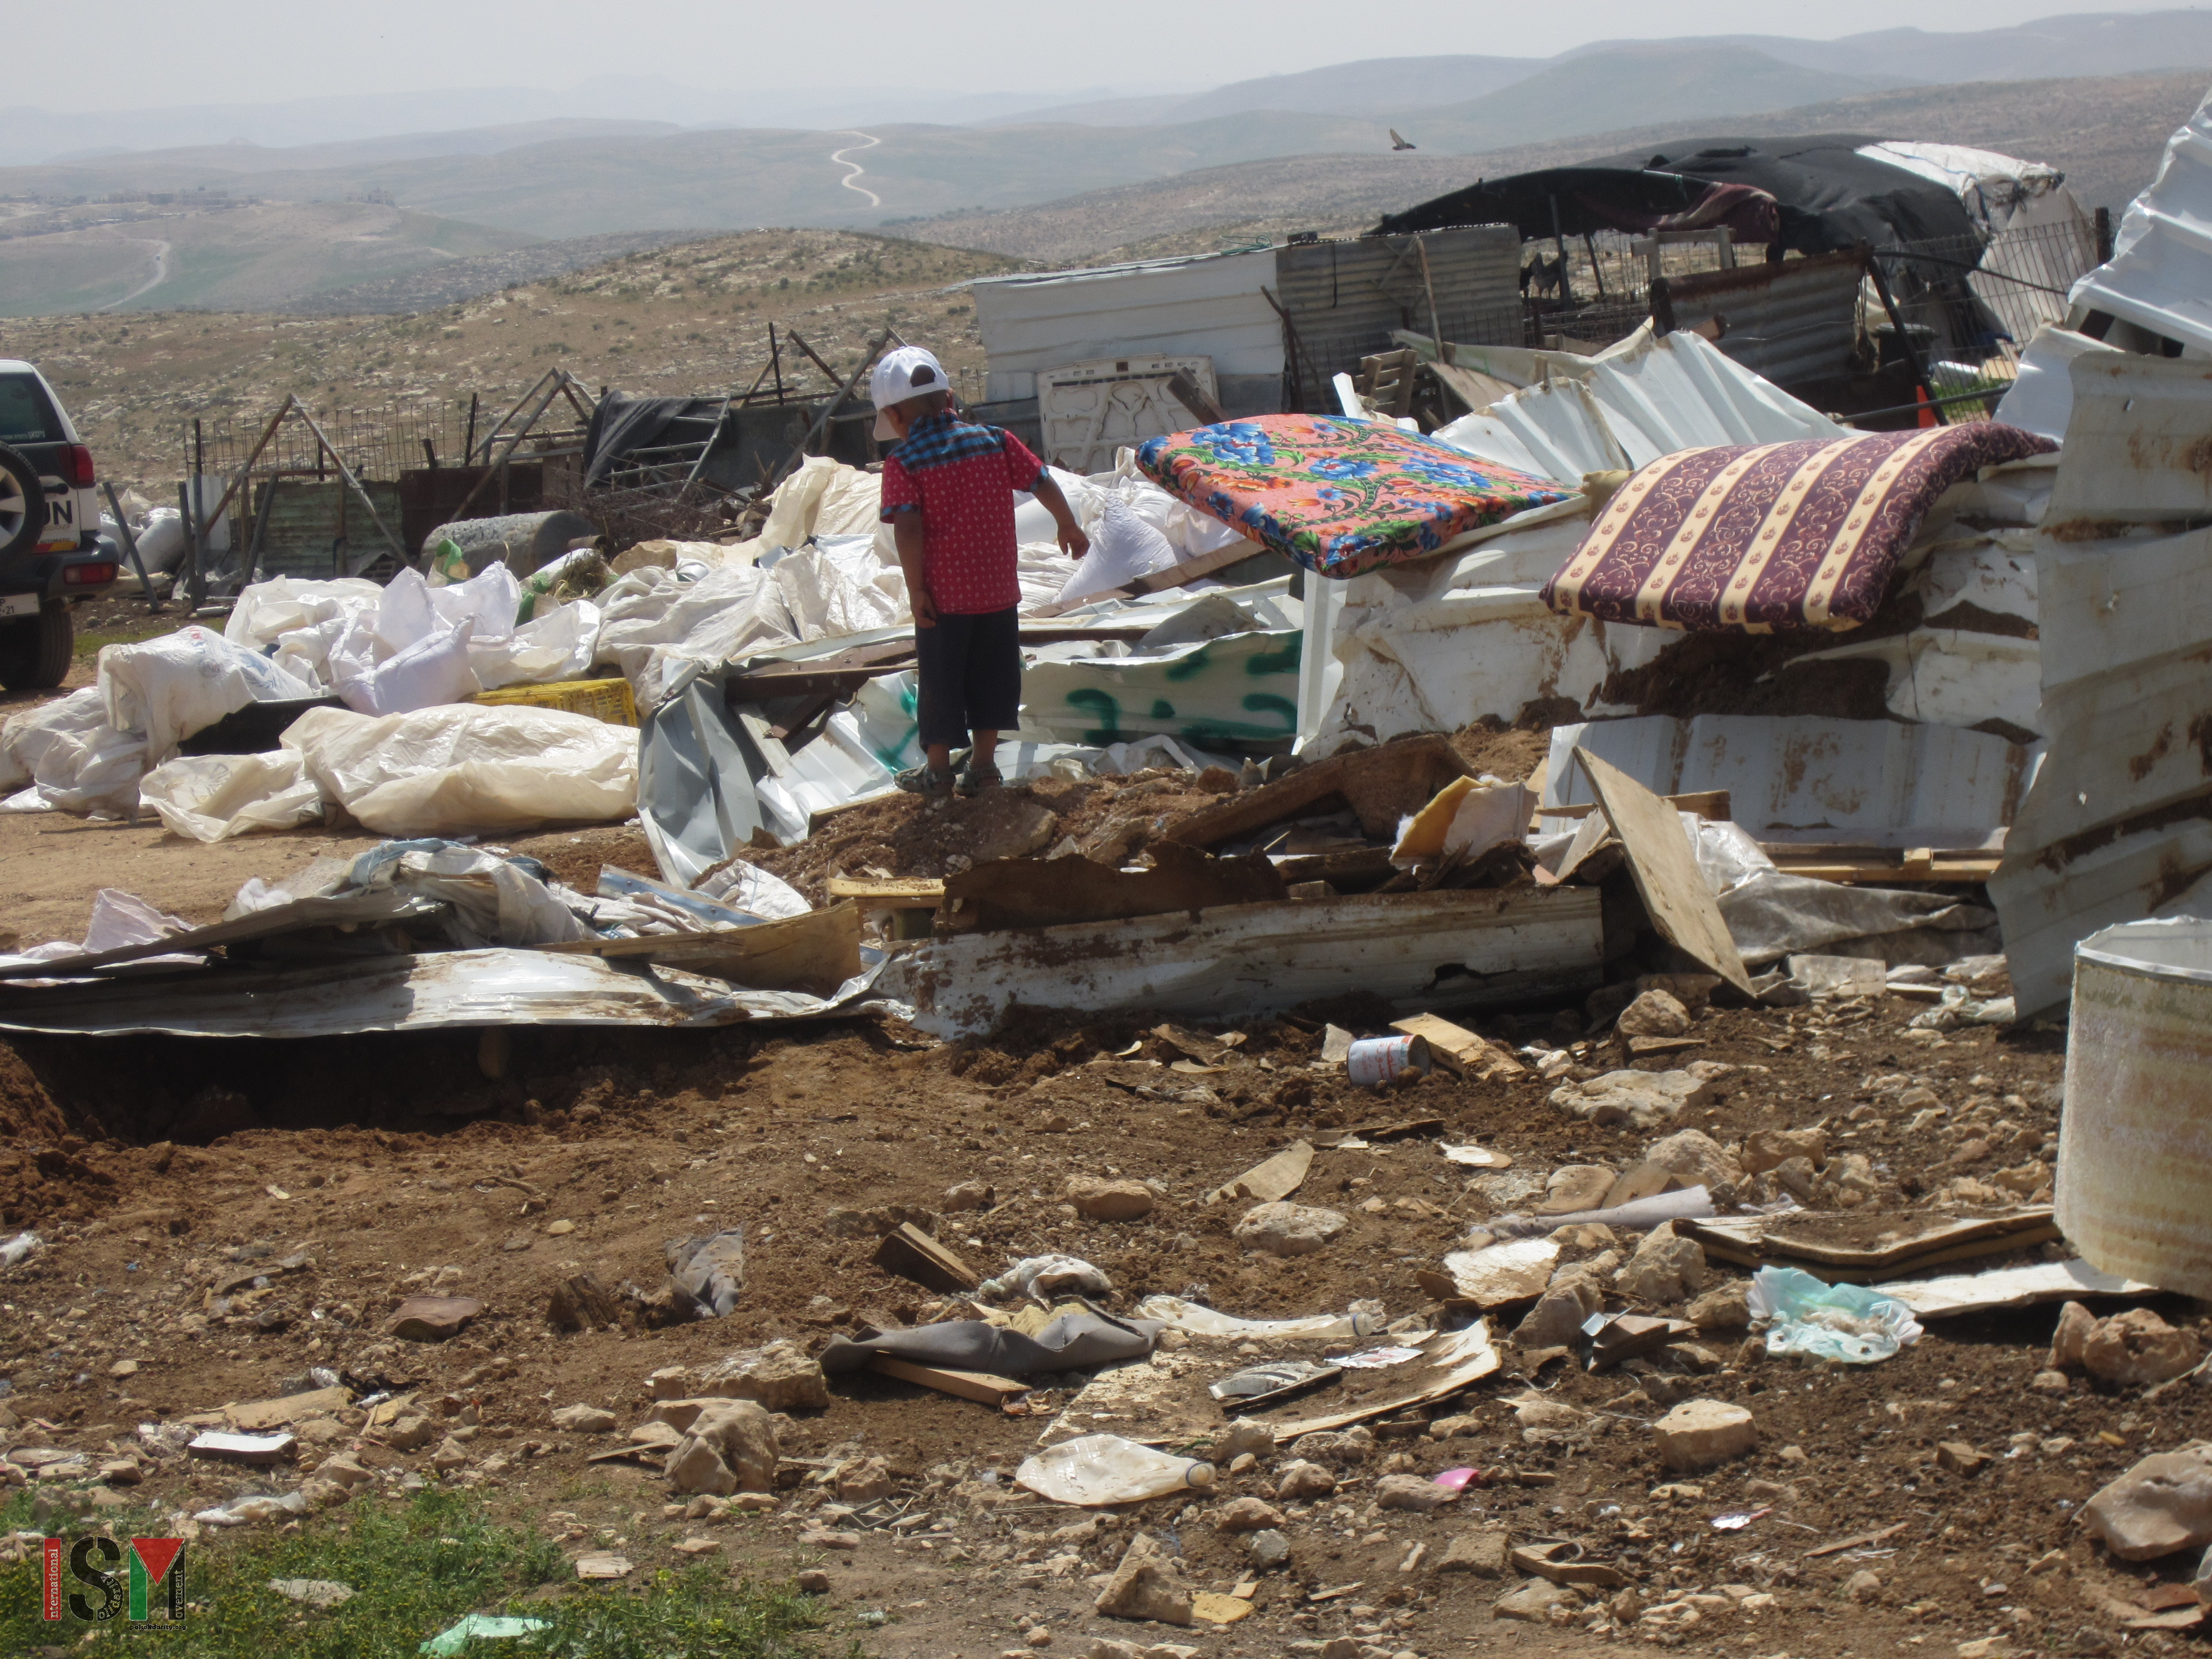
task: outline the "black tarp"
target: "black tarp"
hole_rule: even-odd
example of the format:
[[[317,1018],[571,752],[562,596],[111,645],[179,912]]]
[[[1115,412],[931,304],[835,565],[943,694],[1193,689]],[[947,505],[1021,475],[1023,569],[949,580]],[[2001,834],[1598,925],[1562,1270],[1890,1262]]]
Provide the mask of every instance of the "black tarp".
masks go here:
[[[1744,185],[1771,196],[1779,207],[1779,247],[1807,254],[1974,234],[1974,227],[1954,191],[1899,167],[1859,155],[1858,148],[1881,141],[1861,135],[1821,135],[1801,137],[1692,139],[1554,168],[1481,181],[1381,220],[1376,234],[1398,234],[1474,223],[1512,223],[1530,240],[1610,229],[1646,229],[1653,217],[1690,212],[1715,185]]]

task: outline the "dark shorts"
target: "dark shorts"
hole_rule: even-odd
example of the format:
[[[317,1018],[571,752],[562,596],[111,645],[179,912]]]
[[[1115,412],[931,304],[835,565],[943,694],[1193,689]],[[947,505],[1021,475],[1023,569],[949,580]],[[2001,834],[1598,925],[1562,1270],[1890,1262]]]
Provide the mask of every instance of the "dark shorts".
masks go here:
[[[917,629],[919,739],[922,745],[965,746],[973,731],[1011,731],[1019,724],[1022,664],[1019,652],[1018,610],[1012,607],[992,613],[938,616],[934,628]]]

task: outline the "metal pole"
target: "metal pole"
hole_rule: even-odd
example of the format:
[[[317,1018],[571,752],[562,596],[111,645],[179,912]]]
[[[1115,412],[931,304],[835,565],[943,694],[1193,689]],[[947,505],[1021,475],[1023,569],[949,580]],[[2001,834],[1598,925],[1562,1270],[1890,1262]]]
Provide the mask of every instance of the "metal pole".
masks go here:
[[[1563,312],[1572,307],[1573,299],[1568,269],[1568,260],[1557,195],[1549,196],[1550,210],[1554,229],[1555,246],[1559,259],[1560,305]]]
[[[195,587],[204,593],[204,585],[199,575],[200,557],[197,526],[191,498],[191,485],[181,481],[178,487],[179,512],[185,529],[186,548],[183,566],[188,611],[198,608],[198,599],[193,596]]]
[[[150,612],[158,613],[163,608],[154,593],[135,538],[111,483],[103,482],[101,486],[114,516],[125,550],[139,578]]]
[[[1438,361],[1451,364],[1455,360],[1443,337],[1439,314],[1424,240],[1417,232],[1414,240],[1421,269],[1423,282],[1431,315],[1431,327]]]
[[[776,398],[779,405],[787,400],[787,393],[781,369],[780,349],[775,325],[772,320],[769,325],[769,342],[771,349],[771,366],[775,378]]]
[[[474,464],[474,441],[478,416],[479,393],[471,392],[463,457],[464,465]]]
[[[848,398],[888,344],[890,331],[886,330],[870,348],[852,375],[840,390],[834,393],[797,448],[779,466],[772,480],[778,484],[798,461],[808,453],[817,435],[824,429],[839,405]]]
[[[302,406],[299,412],[319,446],[321,453],[327,454],[331,464],[343,482],[361,501],[377,531],[398,555],[403,563],[412,564],[411,556],[400,541],[386,526],[374,502],[360,482],[347,466],[310,414]],[[349,574],[342,570],[337,574]]]

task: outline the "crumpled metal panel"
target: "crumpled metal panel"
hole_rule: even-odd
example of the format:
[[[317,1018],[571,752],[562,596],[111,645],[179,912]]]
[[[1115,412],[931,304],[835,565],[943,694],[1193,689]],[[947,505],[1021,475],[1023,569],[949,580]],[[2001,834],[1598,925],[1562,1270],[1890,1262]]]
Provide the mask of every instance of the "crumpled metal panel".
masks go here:
[[[882,988],[914,1006],[913,1023],[939,1036],[988,1032],[1016,1006],[1107,1011],[1139,1008],[1200,1017],[1234,1018],[1279,1011],[1316,998],[1369,992],[1409,1010],[1506,1005],[1594,986],[1602,973],[1603,932],[1598,890],[1571,886],[1547,890],[1523,886],[1233,906],[1103,923],[966,934],[936,941],[887,967]]]
[[[1773,382],[1796,384],[1845,374],[1857,334],[1857,304],[1864,268],[1856,254],[1848,252],[1760,264],[1682,278],[1671,285],[1675,325],[1684,331],[1719,318],[1726,324],[1717,349],[1725,356]]]
[[[2115,239],[2113,257],[2077,282],[2069,296],[2070,315],[2078,319],[2089,311],[2105,312],[2160,336],[2212,350],[2212,98],[2209,98],[2170,139],[2155,181],[2128,207]]]
[[[638,963],[619,965],[590,955],[507,949],[444,952],[265,972],[209,969],[112,981],[74,981],[41,986],[0,985],[0,1030],[100,1036],[165,1035],[201,1036],[313,1037],[385,1031],[534,1024],[702,1028],[760,1020],[809,1018],[851,1010],[867,996],[881,963],[848,981],[831,998],[737,988],[718,979]]]
[[[2112,349],[2077,354],[2067,365],[2073,397],[2058,467],[2041,528],[2059,544],[2114,533],[2111,526],[2125,523],[2164,523],[2212,518],[2212,361],[2155,358]]]

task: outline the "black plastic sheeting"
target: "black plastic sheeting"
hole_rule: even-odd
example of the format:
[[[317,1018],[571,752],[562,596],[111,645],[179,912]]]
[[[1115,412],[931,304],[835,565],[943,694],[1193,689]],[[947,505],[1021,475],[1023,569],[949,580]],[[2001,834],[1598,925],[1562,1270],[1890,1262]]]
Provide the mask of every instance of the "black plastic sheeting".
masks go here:
[[[1376,234],[1402,234],[1462,224],[1514,223],[1526,240],[1579,235],[1602,229],[1643,231],[1657,218],[1692,211],[1716,184],[1747,185],[1772,197],[1779,210],[1779,249],[1809,254],[1973,234],[1975,227],[1954,191],[1899,167],[1855,153],[1880,139],[1861,135],[1820,135],[1802,137],[1691,139],[1577,164],[1485,180],[1381,220]]]

